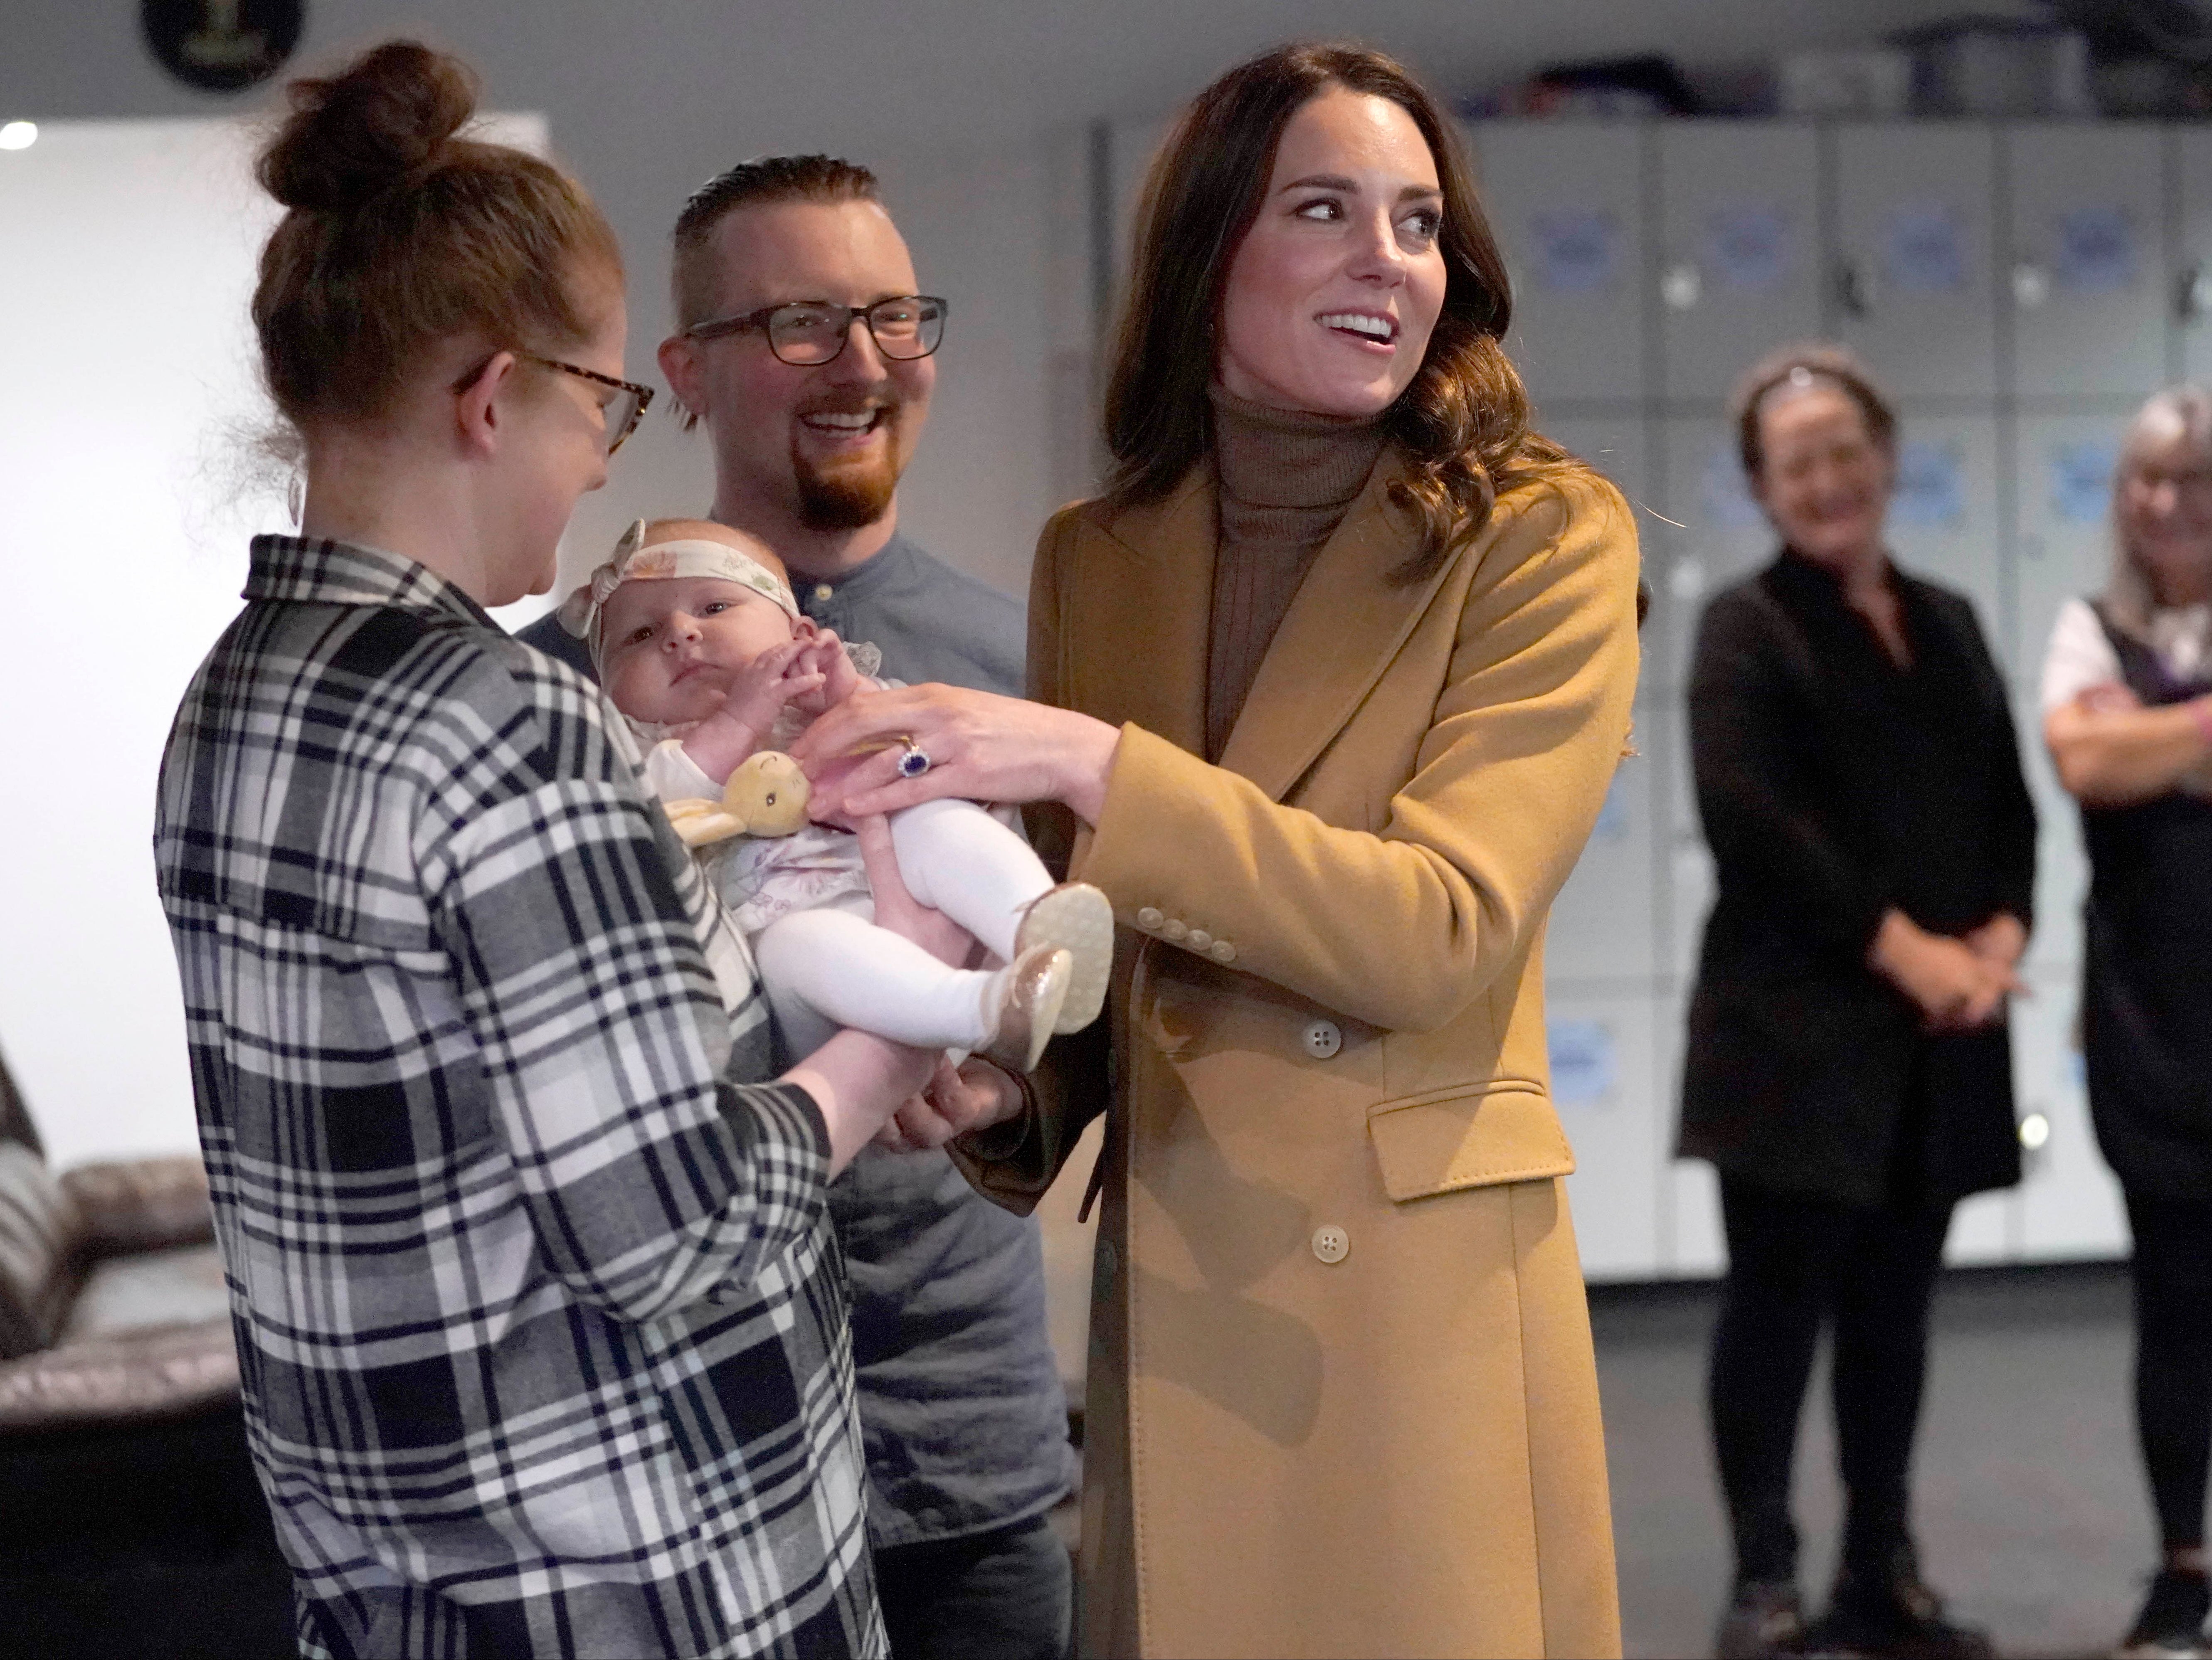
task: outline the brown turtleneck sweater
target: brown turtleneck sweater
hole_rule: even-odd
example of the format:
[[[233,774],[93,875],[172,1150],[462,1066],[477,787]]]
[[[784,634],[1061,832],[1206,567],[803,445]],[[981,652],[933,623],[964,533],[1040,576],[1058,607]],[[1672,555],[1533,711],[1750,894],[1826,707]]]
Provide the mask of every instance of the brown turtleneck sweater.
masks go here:
[[[1239,398],[1216,386],[1211,389],[1218,491],[1218,539],[1214,573],[1206,717],[1207,760],[1218,760],[1270,644],[1310,564],[1364,487],[1385,440],[1381,421],[1285,411]]]

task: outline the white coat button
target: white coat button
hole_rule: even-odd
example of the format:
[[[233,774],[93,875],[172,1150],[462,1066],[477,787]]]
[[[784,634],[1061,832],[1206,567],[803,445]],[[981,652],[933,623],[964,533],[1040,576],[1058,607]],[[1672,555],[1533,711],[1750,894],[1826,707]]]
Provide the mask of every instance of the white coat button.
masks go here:
[[[1144,906],[1136,912],[1136,923],[1140,930],[1152,931],[1159,929],[1164,920],[1164,914],[1157,906]]]
[[[1307,1051],[1318,1060],[1334,1057],[1341,1048],[1342,1036],[1340,1030],[1334,1023],[1325,1020],[1317,1020],[1310,1024],[1304,1032],[1303,1039]]]
[[[1334,1264],[1342,1262],[1349,1255],[1350,1245],[1347,1233],[1341,1227],[1334,1225],[1324,1225],[1316,1229],[1311,1240],[1311,1249],[1316,1258],[1327,1264]]]
[[[1159,929],[1160,936],[1171,942],[1182,942],[1189,931],[1185,924],[1179,919],[1170,918],[1164,920]]]
[[[1213,942],[1212,936],[1207,930],[1201,929],[1193,929],[1188,935],[1186,942],[1190,949],[1201,954],[1208,952]]]
[[[1236,948],[1231,942],[1217,938],[1209,948],[1209,955],[1217,962],[1225,964],[1232,962],[1237,955]]]

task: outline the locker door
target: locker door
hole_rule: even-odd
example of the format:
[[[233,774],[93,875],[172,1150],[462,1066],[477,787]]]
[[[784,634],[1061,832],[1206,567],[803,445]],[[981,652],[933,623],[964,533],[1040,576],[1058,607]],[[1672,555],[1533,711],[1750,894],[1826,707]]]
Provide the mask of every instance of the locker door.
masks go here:
[[[1662,1113],[1653,1086],[1653,1007],[1644,995],[1592,995],[1556,990],[1547,991],[1547,1016],[1553,1099],[1577,1158],[1577,1170],[1567,1183],[1584,1276],[1595,1281],[1644,1279],[1656,1274],[1660,1262],[1656,1176],[1663,1160],[1662,1138],[1672,1119]]]
[[[1640,403],[1645,395],[1644,273],[1648,266],[1643,158],[1650,129],[1642,123],[1583,125],[1545,122],[1491,122],[1468,127],[1482,201],[1512,276],[1515,317],[1505,343],[1540,409],[1577,402]]]
[[[2201,385],[2212,379],[2212,134],[2194,126],[2176,126],[2168,133],[2177,178],[2179,214],[2173,256],[2179,269],[2170,298],[2178,301],[2181,378]]]
[[[1835,136],[1837,249],[1834,268],[1838,338],[1865,358],[1883,385],[1895,397],[1990,397],[1996,387],[1991,250],[1996,143],[1990,128],[1964,124],[1843,126]]]
[[[2111,488],[2126,417],[2116,414],[2024,416],[2018,421],[2014,470],[2019,539],[2015,573],[2018,622],[2009,666],[2017,682],[2025,689],[2038,687],[2056,615],[2066,598],[2094,597],[2105,586],[2111,559]]]
[[[1820,332],[1821,277],[1817,201],[1818,161],[1814,129],[1780,123],[1682,122],[1661,125],[1658,281],[1662,301],[1662,396],[1669,401],[1721,402],[1746,367],[1776,346]]]
[[[1717,892],[1712,858],[1703,838],[1695,793],[1686,704],[1678,692],[1638,714],[1638,743],[1651,763],[1654,795],[1654,833],[1658,850],[1656,930],[1659,972],[1673,984],[1686,988],[1694,983],[1705,924]]]
[[[1645,632],[1646,682],[1668,691],[1686,684],[1698,619],[1711,596],[1768,563],[1779,543],[1774,531],[1747,493],[1732,426],[1719,416],[1675,416],[1655,426],[1661,451],[1656,474],[1659,523],[1647,518],[1638,525],[1647,535],[1644,564],[1654,591],[1654,609]]]
[[[2024,1178],[2021,1191],[2021,1257],[2027,1261],[2100,1259],[2125,1256],[2130,1242],[2119,1186],[2097,1151],[2088,1113],[2076,1028],[2080,988],[2076,972],[2043,970],[2027,976],[2036,995],[2014,1003],[2012,1018],[2019,1109],[2023,1123]]]
[[[2008,282],[2014,319],[2014,391],[2023,397],[2117,397],[2137,400],[2164,382],[2166,371],[2167,256],[2165,249],[2163,149],[2159,129],[2124,124],[2014,126],[2005,136],[2009,223]]]
[[[1682,1057],[1685,1046],[1687,990],[1665,997],[1660,1005],[1656,1045],[1665,1129],[1658,1171],[1661,1186],[1662,1271],[1673,1278],[1710,1278],[1724,1273],[1727,1259],[1716,1172],[1705,1161],[1672,1159],[1674,1136],[1679,1119]]]
[[[1553,979],[1650,976],[1658,972],[1652,890],[1655,803],[1660,793],[1649,752],[1622,760],[1595,831],[1553,909],[1546,948],[1547,974]],[[1539,422],[1540,429],[1607,476],[1634,505],[1644,500],[1646,459],[1643,421],[1633,414],[1615,419],[1589,416]],[[1640,743],[1648,700],[1640,694],[1636,717]],[[1638,511],[1639,530],[1654,522]]]
[[[1994,415],[1907,415],[1902,420],[1898,447],[1896,482],[1886,528],[1887,544],[1897,563],[1911,573],[1964,593],[1971,599],[1993,654],[2002,663],[2006,643],[2001,606],[1999,526],[1996,508],[1996,428]]]

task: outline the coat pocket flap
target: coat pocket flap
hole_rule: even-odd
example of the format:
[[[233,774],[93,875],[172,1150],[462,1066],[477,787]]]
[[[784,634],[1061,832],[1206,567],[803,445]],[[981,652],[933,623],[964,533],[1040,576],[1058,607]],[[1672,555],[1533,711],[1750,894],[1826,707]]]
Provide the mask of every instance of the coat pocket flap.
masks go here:
[[[1401,1203],[1461,1189],[1565,1176],[1574,1170],[1574,1157],[1547,1095],[1532,1086],[1495,1084],[1484,1092],[1383,1103],[1370,1110],[1368,1125],[1389,1197]]]

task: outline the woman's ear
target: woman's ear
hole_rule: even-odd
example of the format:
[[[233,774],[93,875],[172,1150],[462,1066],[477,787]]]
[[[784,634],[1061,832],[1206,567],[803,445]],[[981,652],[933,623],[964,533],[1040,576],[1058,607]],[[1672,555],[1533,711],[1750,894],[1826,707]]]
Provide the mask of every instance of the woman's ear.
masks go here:
[[[465,451],[487,457],[497,446],[503,415],[498,404],[502,393],[511,388],[519,363],[514,353],[504,350],[494,354],[474,376],[461,385],[455,395],[456,433]]]

